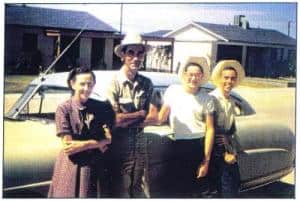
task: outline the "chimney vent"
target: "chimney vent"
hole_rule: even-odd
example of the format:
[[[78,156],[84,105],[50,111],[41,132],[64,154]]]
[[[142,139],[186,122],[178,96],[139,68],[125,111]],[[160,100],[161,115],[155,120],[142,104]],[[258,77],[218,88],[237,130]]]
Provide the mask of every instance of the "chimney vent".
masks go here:
[[[244,29],[249,29],[249,23],[246,19],[244,15],[235,15],[234,18],[234,25],[236,25],[243,28]]]

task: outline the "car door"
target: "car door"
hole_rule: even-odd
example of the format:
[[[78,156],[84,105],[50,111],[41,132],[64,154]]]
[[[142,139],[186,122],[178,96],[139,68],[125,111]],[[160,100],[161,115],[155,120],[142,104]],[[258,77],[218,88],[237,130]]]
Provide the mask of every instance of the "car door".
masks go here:
[[[288,173],[291,169],[294,156],[294,136],[290,129],[289,129],[280,122],[270,119],[266,119],[261,115],[251,112],[251,106],[242,98],[237,96],[233,96],[238,114],[236,118],[236,139],[238,143],[238,161],[242,184],[242,188],[249,188],[267,183],[275,180]]]
[[[47,195],[48,186],[49,186],[52,175],[55,159],[61,148],[61,143],[59,138],[55,134],[56,132],[54,118],[55,111],[59,103],[70,96],[70,92],[64,89],[43,86],[38,91],[29,101],[25,106],[23,110],[21,110],[16,119],[6,118],[4,122],[4,141],[3,180],[4,196],[10,197],[21,196],[26,191],[35,192],[43,195],[43,196]],[[30,88],[35,86],[28,87],[28,92],[31,92]],[[18,101],[22,101],[21,97]]]

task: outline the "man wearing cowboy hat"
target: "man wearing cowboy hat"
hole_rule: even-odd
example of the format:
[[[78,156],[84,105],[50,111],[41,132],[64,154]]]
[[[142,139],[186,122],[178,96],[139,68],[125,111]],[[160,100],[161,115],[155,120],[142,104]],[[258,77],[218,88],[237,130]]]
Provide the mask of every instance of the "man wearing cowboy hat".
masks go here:
[[[151,102],[153,87],[151,80],[138,73],[138,71],[142,64],[146,53],[151,47],[142,43],[142,39],[140,35],[136,33],[128,33],[125,37],[121,44],[116,46],[114,50],[115,54],[122,59],[123,65],[113,78],[107,94],[110,101],[116,113],[116,127],[113,132],[112,143],[112,154],[113,165],[112,169],[113,187],[113,196],[116,197],[128,198],[133,197],[140,198],[145,196],[142,183],[142,177],[144,174],[145,161],[146,157],[145,153],[146,143],[146,139],[143,133],[143,127],[148,121],[147,115],[150,109],[155,107]]]
[[[220,197],[236,197],[238,193],[240,180],[236,154],[236,141],[234,140],[235,124],[234,118],[235,114],[235,104],[230,95],[231,90],[238,85],[239,85],[245,76],[245,73],[243,68],[239,62],[235,60],[222,60],[217,64],[212,73],[212,82],[218,87],[210,93],[215,99],[216,112],[215,117],[215,143],[214,147],[212,165],[210,170],[211,180],[217,181],[212,183],[212,188],[216,188]]]
[[[158,115],[158,119],[159,123],[163,123],[169,118],[171,128],[173,131],[175,140],[174,145],[173,152],[175,160],[174,167],[170,169],[170,171],[175,170],[173,177],[174,181],[172,181],[174,192],[180,197],[200,196],[195,194],[204,187],[204,183],[200,181],[200,187],[198,179],[205,177],[208,171],[210,157],[213,145],[214,133],[213,120],[214,106],[212,97],[207,94],[200,86],[208,81],[209,75],[209,67],[205,58],[203,57],[189,57],[184,64],[180,67],[179,74],[182,84],[169,86],[164,95],[164,103]]]

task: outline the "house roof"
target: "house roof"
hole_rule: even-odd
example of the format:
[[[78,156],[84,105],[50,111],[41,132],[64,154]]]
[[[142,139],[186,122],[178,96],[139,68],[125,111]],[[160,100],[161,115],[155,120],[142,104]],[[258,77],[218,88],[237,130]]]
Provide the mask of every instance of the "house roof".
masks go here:
[[[114,32],[118,31],[116,29],[86,12],[67,10],[54,9],[46,8],[12,5],[7,5],[5,11],[5,24],[22,25],[33,26],[53,28],[74,29],[78,29],[79,30],[83,28],[87,23],[86,30],[95,31]]]
[[[275,30],[256,28],[251,28],[245,29],[239,26],[235,25],[227,25],[215,24],[198,22],[194,22],[194,23],[211,31],[214,33],[219,35],[223,37],[232,42],[237,42],[258,43],[264,44],[283,45],[296,45],[296,40],[280,32]]]
[[[153,37],[162,37],[167,33],[171,32],[173,30],[158,30],[156,31],[142,34],[144,35],[142,36]]]
[[[232,42],[253,43],[257,44],[280,45],[289,45],[296,46],[296,40],[280,32],[275,30],[256,28],[251,28],[245,29],[239,26],[235,25],[227,25],[217,24],[198,22],[192,22],[188,24],[175,30],[160,30],[143,34],[147,36],[164,37],[169,37],[178,30],[179,30],[190,25],[193,25],[216,36],[218,39],[227,41]]]

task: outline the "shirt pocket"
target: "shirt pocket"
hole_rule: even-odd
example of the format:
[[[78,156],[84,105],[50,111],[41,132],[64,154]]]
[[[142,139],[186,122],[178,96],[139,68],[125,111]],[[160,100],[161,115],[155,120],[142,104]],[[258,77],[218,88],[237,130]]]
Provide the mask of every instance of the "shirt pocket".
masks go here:
[[[146,103],[147,103],[147,99],[148,97],[146,92],[142,90],[140,91],[136,94],[136,95],[134,99],[134,104],[135,106],[138,110],[147,108]]]

